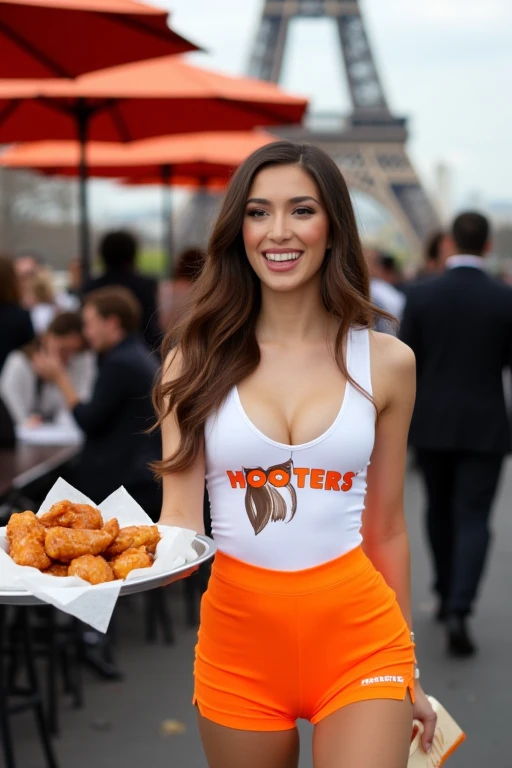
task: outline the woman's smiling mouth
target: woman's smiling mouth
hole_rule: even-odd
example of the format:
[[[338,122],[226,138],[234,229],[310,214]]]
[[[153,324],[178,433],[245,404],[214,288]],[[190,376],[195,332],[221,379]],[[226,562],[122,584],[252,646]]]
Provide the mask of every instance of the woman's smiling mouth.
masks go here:
[[[269,270],[275,272],[284,272],[293,269],[297,264],[304,252],[303,251],[293,250],[272,249],[270,250],[263,251],[262,254]]]

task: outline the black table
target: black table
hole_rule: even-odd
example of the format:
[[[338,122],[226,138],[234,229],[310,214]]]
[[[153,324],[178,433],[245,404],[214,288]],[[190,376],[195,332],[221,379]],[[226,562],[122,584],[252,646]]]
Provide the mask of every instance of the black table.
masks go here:
[[[0,449],[0,499],[12,492],[19,491],[70,461],[80,453],[80,445],[76,444],[60,446],[34,445],[19,443],[12,449]]]

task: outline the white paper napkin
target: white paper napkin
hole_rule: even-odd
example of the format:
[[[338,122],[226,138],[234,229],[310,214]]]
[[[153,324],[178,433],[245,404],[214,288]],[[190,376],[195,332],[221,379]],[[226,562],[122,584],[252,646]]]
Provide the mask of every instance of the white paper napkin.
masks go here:
[[[4,527],[0,532],[0,590],[23,590],[90,625],[99,631],[106,632],[122,586],[125,582],[120,580],[94,586],[76,576],[60,577],[45,574],[34,568],[17,565],[7,553],[7,543]],[[177,527],[160,526],[162,537],[157,546],[155,560],[151,568],[133,570],[128,576],[127,580],[164,574],[196,559],[198,555],[191,545],[195,536],[194,531]],[[122,486],[98,506],[105,522],[113,517],[117,518],[121,528],[132,525],[153,525],[151,519]],[[96,505],[83,494],[59,477],[37,512],[38,517],[48,511],[54,503],[66,499],[72,502]]]

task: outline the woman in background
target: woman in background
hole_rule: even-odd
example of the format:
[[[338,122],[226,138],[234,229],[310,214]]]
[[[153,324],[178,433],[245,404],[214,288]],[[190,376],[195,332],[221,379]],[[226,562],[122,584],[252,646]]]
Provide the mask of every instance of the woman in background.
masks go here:
[[[40,349],[58,357],[67,368],[74,386],[82,399],[88,399],[91,393],[95,374],[94,355],[86,349],[82,331],[81,317],[78,313],[64,312],[55,317],[44,334],[35,342],[9,354],[0,377],[0,393],[16,425],[36,426],[44,422],[63,425],[74,423],[61,392],[55,384],[39,380],[33,366],[33,360]]]

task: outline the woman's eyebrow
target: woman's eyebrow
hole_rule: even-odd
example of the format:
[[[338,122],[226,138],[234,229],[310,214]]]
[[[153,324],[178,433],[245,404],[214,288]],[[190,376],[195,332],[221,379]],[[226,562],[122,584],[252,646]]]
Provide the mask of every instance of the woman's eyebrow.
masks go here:
[[[295,204],[302,203],[308,201],[312,201],[320,205],[319,201],[317,201],[314,197],[310,196],[297,196],[289,200],[289,203]],[[247,204],[272,205],[271,201],[263,198],[251,198],[247,200]]]
[[[290,200],[291,204],[296,204],[308,201],[312,201],[320,205],[319,201],[314,198],[315,197],[309,196],[299,196],[291,199]]]

